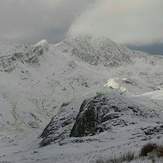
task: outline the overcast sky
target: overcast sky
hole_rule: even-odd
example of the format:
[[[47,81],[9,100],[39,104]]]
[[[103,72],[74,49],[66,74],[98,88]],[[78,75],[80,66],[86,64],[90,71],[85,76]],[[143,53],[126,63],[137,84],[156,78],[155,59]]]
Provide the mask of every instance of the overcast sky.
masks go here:
[[[31,42],[35,42],[41,39],[46,39],[52,42],[57,42],[61,40],[68,34],[72,34],[74,35],[84,33],[89,34],[93,34],[99,36],[107,36],[111,39],[117,42],[124,44],[129,44],[133,47],[151,47],[158,44],[160,52],[163,51],[162,45],[163,43],[163,0],[0,0],[0,40],[24,41]]]

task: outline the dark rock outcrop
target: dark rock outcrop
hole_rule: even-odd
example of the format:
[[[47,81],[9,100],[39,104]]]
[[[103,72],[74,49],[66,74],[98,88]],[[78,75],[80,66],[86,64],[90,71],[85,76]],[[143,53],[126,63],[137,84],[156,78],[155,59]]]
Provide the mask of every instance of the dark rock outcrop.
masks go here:
[[[69,137],[69,134],[74,122],[75,118],[75,115],[71,107],[71,109],[67,111],[69,112],[59,113],[53,117],[50,122],[43,131],[41,135],[40,136],[42,139],[41,143],[40,141],[40,146],[44,146],[50,144],[52,142],[59,142],[67,137]]]
[[[101,132],[105,131],[113,127],[122,127],[127,126],[133,123],[136,123],[136,117],[143,118],[144,118],[148,115],[141,109],[136,105],[122,96],[116,95],[109,96],[100,95],[95,97],[94,97],[84,101],[81,106],[80,110],[75,123],[72,130],[71,129],[70,137],[81,137],[90,135],[94,135]]]
[[[44,130],[40,137],[42,138],[41,143],[40,141],[40,146],[44,146],[49,144],[53,142],[54,143],[64,144],[64,142],[70,141],[74,142],[73,139],[81,139],[86,136],[92,136],[100,133],[106,131],[113,133],[113,131],[120,132],[123,130],[131,133],[131,140],[134,135],[140,134],[142,136],[136,137],[142,139],[147,137],[147,136],[141,126],[158,126],[158,121],[161,123],[159,116],[156,111],[149,110],[145,106],[133,101],[130,99],[121,95],[114,93],[109,94],[111,95],[98,95],[94,97],[84,100],[80,108],[79,112],[75,109],[68,105],[64,111],[59,113],[55,115],[47,126]],[[78,143],[84,140],[77,140]],[[71,138],[76,137],[78,138]],[[155,134],[152,135],[155,136]]]

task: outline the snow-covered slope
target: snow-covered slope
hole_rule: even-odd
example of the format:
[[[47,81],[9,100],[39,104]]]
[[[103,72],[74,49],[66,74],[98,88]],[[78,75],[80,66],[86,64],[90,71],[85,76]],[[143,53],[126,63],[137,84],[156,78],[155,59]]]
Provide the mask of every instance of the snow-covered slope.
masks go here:
[[[100,71],[98,66],[93,66],[81,60],[81,56],[74,56],[73,52],[75,48],[79,48],[79,52],[81,47],[90,48],[84,53],[86,57],[92,59],[93,51],[91,54],[91,50],[96,51],[96,55],[97,57],[97,52],[102,53],[106,52],[105,58],[103,55],[99,55],[99,59],[95,59],[97,63],[99,61],[103,63],[107,61],[106,60],[102,62],[100,59],[106,59],[106,55],[109,59],[111,54],[113,55],[117,53],[117,47],[113,47],[115,43],[113,43],[109,40],[102,41],[96,40],[94,48],[92,43],[89,44],[90,38],[84,38],[78,39],[78,45],[71,44],[77,41],[76,40],[70,39],[62,42],[56,45],[51,45],[49,49],[46,41],[42,41],[33,46],[29,46],[24,49],[18,49],[9,55],[0,57],[1,72],[1,76],[0,85],[1,89],[0,93],[5,96],[6,100],[8,100],[12,107],[11,110],[15,110],[18,118],[21,122],[20,124],[24,124],[28,126],[31,124],[36,127],[45,119],[49,119],[62,104],[66,103],[70,103],[74,98],[82,96],[93,91],[94,93],[99,87],[103,87],[105,80],[109,79],[110,74],[104,75],[109,72],[102,67]],[[104,49],[100,50],[99,44],[109,44],[110,49],[104,51]],[[65,52],[65,48],[67,48],[67,52]],[[87,40],[87,43],[84,41]],[[66,41],[66,45],[64,45]]]
[[[45,40],[33,45],[13,46],[5,44],[0,49],[0,122],[1,136],[0,145],[4,138],[7,142],[8,143],[3,145],[9,152],[11,147],[11,150],[4,159],[9,159],[10,156],[13,156],[14,150],[18,151],[22,149],[27,150],[25,144],[23,148],[18,144],[25,143],[27,140],[20,136],[19,140],[10,137],[17,135],[25,135],[30,137],[31,133],[38,136],[54,115],[59,112],[66,114],[67,107],[71,107],[76,108],[76,113],[82,101],[86,98],[101,92],[106,92],[112,89],[120,89],[120,92],[128,96],[133,96],[142,94],[156,90],[160,90],[163,86],[163,57],[159,56],[153,56],[137,52],[133,52],[125,47],[118,45],[106,38],[95,38],[88,36],[81,36],[76,38],[67,38],[63,41],[54,45],[48,44]],[[153,107],[157,110],[162,110],[162,104],[148,99],[140,101]],[[14,158],[18,162],[32,162],[31,159],[36,156],[29,156],[29,161],[21,160],[24,154],[23,152]],[[31,141],[28,138],[29,144],[32,144],[32,140],[36,141],[35,148],[37,145],[37,138],[33,137]],[[34,162],[38,159],[40,155],[43,155],[43,151],[40,151]],[[81,148],[86,148],[87,144],[83,144]],[[10,49],[15,49],[7,52],[7,46]],[[54,152],[59,153],[60,147],[56,147],[58,151]],[[7,140],[11,138],[12,140],[10,144]],[[32,150],[34,145],[28,149]],[[5,135],[11,135],[9,138]],[[0,153],[6,153],[1,150]],[[17,147],[13,146],[18,143]]]
[[[145,93],[141,95],[137,95],[140,97],[142,96],[143,97],[147,97],[154,100],[162,100],[163,98],[163,90],[162,89],[160,90],[154,91]]]
[[[72,54],[73,56],[77,56],[78,57],[84,61],[92,65],[96,65],[101,64],[105,66],[117,66],[126,63],[130,63],[131,61],[131,54],[129,53],[133,53],[130,50],[122,46],[120,46],[110,40],[111,39],[105,38],[97,38],[89,36],[80,36],[73,38],[68,38],[64,40],[61,44],[61,48],[63,49],[63,52],[68,52]]]

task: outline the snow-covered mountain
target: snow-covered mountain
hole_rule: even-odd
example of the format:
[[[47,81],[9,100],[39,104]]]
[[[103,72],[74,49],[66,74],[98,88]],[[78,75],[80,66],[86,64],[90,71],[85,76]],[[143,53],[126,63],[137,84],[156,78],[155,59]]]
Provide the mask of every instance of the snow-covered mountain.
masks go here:
[[[64,146],[65,151],[63,154],[63,159],[60,151],[61,147],[53,145],[44,149],[37,149],[36,154],[30,154],[30,151],[34,151],[40,140],[36,139],[54,115],[62,114],[75,116],[76,115],[83,100],[93,96],[101,92],[107,92],[113,89],[125,95],[133,98],[141,104],[155,110],[160,111],[163,105],[162,101],[163,73],[163,56],[153,56],[139,52],[135,52],[123,46],[118,45],[107,38],[95,38],[91,36],[80,36],[75,38],[70,37],[55,45],[49,44],[44,40],[34,45],[9,45],[11,44],[0,45],[0,121],[1,138],[0,143],[4,148],[0,150],[0,153],[6,155],[1,159],[18,162],[43,162],[48,162],[48,157],[50,158],[49,163],[53,156],[53,152],[57,154],[55,162],[65,162],[66,155],[69,156],[70,149],[75,150],[80,146],[76,144],[72,146],[68,145],[69,149]],[[81,144],[81,150],[84,154],[75,156],[76,152],[74,151],[71,162],[81,162],[80,156],[84,156],[85,162],[96,153],[100,154],[101,148],[98,148],[98,143],[92,142],[97,145],[97,149],[94,145],[87,151],[83,150],[90,145],[85,143]],[[151,93],[146,93],[154,91],[160,93],[159,99],[152,94],[156,98],[151,98]],[[50,149],[51,152],[47,153],[45,151]],[[74,108],[75,110],[70,110],[67,108]],[[66,112],[72,111],[71,114]],[[23,138],[25,134],[27,138]],[[93,153],[87,156],[88,153]]]

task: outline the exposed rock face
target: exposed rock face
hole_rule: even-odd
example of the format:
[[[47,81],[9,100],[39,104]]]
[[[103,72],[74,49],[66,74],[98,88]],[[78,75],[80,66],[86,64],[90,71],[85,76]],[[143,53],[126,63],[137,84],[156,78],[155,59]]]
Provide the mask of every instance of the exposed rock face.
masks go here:
[[[148,116],[149,115],[139,108],[139,106],[135,105],[127,100],[121,96],[113,96],[109,97],[102,95],[100,95],[84,101],[81,106],[79,113],[76,119],[76,121],[71,132],[70,136],[73,137],[82,137],[84,136],[93,135],[97,133],[102,132],[109,129],[113,127],[119,126],[124,127],[136,122],[134,118],[138,117],[141,118]],[[126,119],[126,117],[133,117],[133,119],[129,119]]]
[[[158,126],[158,121],[161,125],[161,120],[159,116],[155,111],[149,110],[144,106],[137,103],[128,98],[123,96],[115,93],[108,95],[98,95],[94,97],[84,100],[81,106],[78,115],[76,109],[71,108],[67,107],[66,111],[60,113],[54,116],[41,135],[42,141],[40,142],[40,146],[44,146],[49,144],[53,142],[57,144],[57,142],[62,144],[65,141],[74,139],[69,137],[79,137],[77,139],[81,139],[86,136],[92,136],[100,133],[106,131],[113,133],[113,130],[120,133],[123,130],[127,130],[128,134],[131,134],[131,138],[138,134],[138,138],[144,139],[148,140],[155,137],[156,133],[150,136],[146,135],[142,127]],[[134,135],[133,132],[137,132]]]
[[[44,53],[48,51],[49,45],[48,47],[48,42],[45,40],[43,40],[32,46],[24,46],[26,47],[20,50],[22,51],[18,51],[10,55],[5,56],[1,56],[0,59],[0,71],[8,72],[12,72],[16,67],[16,65],[20,62],[24,64],[25,63],[32,64],[39,63],[39,56],[43,55]]]
[[[40,146],[44,146],[50,144],[52,142],[58,142],[66,138],[67,137],[69,137],[69,134],[75,119],[74,114],[72,110],[69,111],[64,113],[60,113],[53,117],[50,122],[46,127],[40,136],[43,140],[41,141]]]

